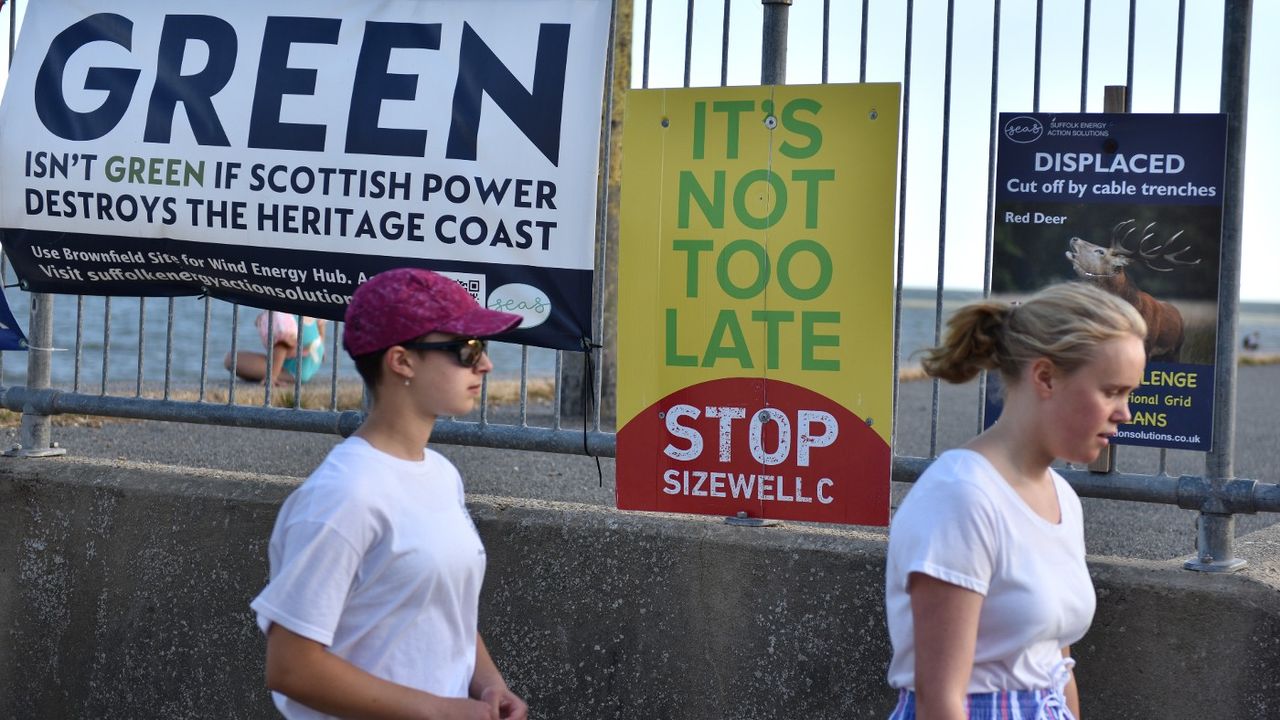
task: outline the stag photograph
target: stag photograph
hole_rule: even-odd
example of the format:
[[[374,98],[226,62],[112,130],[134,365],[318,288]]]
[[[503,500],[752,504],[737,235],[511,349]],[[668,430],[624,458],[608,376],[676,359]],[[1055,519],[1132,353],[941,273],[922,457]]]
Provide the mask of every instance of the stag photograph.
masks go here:
[[[1091,283],[1130,302],[1148,323],[1145,344],[1149,360],[1178,363],[1213,364],[1216,338],[1219,209],[1215,207],[1125,206],[1103,205],[1057,205],[1047,210],[1044,203],[1010,203],[1001,205],[1001,212],[1017,218],[1053,214],[1062,224],[999,222],[994,231],[994,255],[1000,260],[993,265],[992,293],[1004,296],[1024,296],[1052,283],[1071,280]]]

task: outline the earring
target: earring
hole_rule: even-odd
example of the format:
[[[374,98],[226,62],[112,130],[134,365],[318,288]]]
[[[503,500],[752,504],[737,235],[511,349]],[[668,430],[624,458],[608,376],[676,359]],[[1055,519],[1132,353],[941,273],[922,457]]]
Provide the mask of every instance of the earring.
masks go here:
[[[411,384],[409,379],[405,379],[404,384],[405,387],[409,387],[410,385]]]

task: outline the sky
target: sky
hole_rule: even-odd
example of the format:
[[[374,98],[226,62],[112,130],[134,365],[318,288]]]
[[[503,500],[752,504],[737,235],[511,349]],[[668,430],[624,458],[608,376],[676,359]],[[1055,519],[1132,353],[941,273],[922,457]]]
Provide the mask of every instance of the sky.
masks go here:
[[[947,0],[914,0],[905,233],[904,285],[930,288],[938,283],[938,239],[946,237],[944,287],[982,288],[994,0],[954,0],[952,92],[945,226],[941,220],[943,111]],[[1280,302],[1280,283],[1272,277],[1280,268],[1280,244],[1273,229],[1280,227],[1280,204],[1270,198],[1280,187],[1280,138],[1270,129],[1279,127],[1280,96],[1268,88],[1280,67],[1280,2],[1254,2],[1248,127],[1241,299]],[[1133,112],[1173,112],[1179,0],[1136,0]],[[1084,0],[1043,0],[1040,112],[1079,112]],[[1223,0],[1186,0],[1181,112],[1218,112]],[[636,0],[632,87],[680,87],[684,85],[686,0],[654,0],[647,79],[643,61],[646,1]],[[1036,0],[1000,0],[1000,53],[997,110],[1012,112],[1033,111]],[[1104,86],[1126,84],[1129,3],[1118,0],[1092,0],[1087,110],[1101,111]],[[904,75],[906,0],[868,0],[867,82],[902,82]],[[789,13],[787,84],[822,83],[822,0],[793,0]],[[731,0],[727,85],[759,85],[763,9],[759,0]],[[690,0],[695,3],[689,86],[720,86],[724,1]],[[862,4],[857,0],[830,0],[829,82],[858,82]],[[11,2],[0,11],[0,47],[9,48]],[[23,11],[30,0],[21,1],[18,10],[19,37]],[[8,78],[0,66],[0,88]]]
[[[983,275],[994,0],[958,0],[954,3],[949,164],[947,186],[945,287],[981,289]],[[938,283],[938,248],[941,231],[943,107],[947,30],[947,0],[915,0],[913,14],[905,237],[904,285],[930,288]],[[1270,129],[1279,127],[1280,96],[1271,89],[1280,64],[1280,2],[1254,2],[1249,104],[1241,299],[1280,302],[1280,244],[1273,229],[1280,227],[1280,204],[1271,199],[1280,185],[1280,141]],[[1136,0],[1132,112],[1173,112],[1179,0]],[[1080,112],[1084,0],[1043,0],[1040,112]],[[1223,0],[1186,0],[1180,112],[1219,111]],[[997,111],[1034,111],[1035,0],[1001,0]],[[644,1],[637,0],[632,87],[682,87],[684,83],[686,0],[653,0],[648,77],[642,62],[646,22]],[[1090,24],[1087,111],[1101,112],[1104,86],[1126,84],[1130,3],[1119,0],[1092,0]],[[868,0],[867,82],[903,82],[907,0]],[[794,0],[789,13],[787,84],[822,83],[822,0]],[[731,1],[727,85],[759,84],[763,12],[757,0]],[[724,3],[719,0],[695,0],[689,86],[720,86]],[[828,82],[859,82],[862,1],[830,0]]]

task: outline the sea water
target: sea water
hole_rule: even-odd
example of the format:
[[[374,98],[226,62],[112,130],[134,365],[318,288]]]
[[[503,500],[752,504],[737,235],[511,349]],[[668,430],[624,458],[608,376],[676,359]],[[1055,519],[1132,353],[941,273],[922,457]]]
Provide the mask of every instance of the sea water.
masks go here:
[[[55,295],[52,382],[58,388],[80,387],[81,391],[97,392],[105,374],[108,387],[135,386],[139,376],[139,356],[144,387],[153,389],[165,382],[167,357],[169,382],[175,387],[196,387],[204,368],[206,384],[228,383],[229,373],[222,366],[235,328],[238,350],[264,351],[253,321],[260,310],[215,300],[192,297],[138,299]],[[904,289],[901,306],[899,358],[903,367],[917,363],[916,352],[934,344],[939,320],[934,289]],[[1255,331],[1260,339],[1259,353],[1280,353],[1280,303],[1242,303],[1238,326],[1240,337]],[[519,379],[521,371],[521,346],[495,342],[491,346],[495,379]],[[328,382],[332,372],[331,357],[338,356],[338,379],[357,380],[354,366],[341,350],[340,339],[336,354],[331,324],[326,343],[326,364],[313,382]],[[0,352],[0,380],[5,386],[26,384],[26,352]],[[555,350],[528,348],[528,373],[531,378],[551,378],[555,372]],[[11,286],[4,293],[21,328],[29,329],[29,294]],[[945,291],[941,319],[943,323],[954,309],[981,296],[976,291]],[[206,307],[208,312],[206,343]]]

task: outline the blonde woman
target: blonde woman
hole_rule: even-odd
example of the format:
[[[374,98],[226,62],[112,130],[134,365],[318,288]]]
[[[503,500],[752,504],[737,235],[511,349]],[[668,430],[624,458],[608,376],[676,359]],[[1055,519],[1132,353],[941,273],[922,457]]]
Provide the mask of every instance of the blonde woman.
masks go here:
[[[1032,719],[1080,718],[1080,705],[1069,647],[1086,633],[1095,610],[1095,595],[1086,565],[1080,499],[1051,465],[1056,459],[1077,463],[1091,463],[1109,443],[1120,424],[1130,421],[1127,396],[1142,382],[1146,324],[1129,303],[1089,285],[1071,283],[1047,287],[1018,306],[989,300],[964,307],[950,319],[944,344],[927,352],[923,365],[930,375],[952,382],[966,382],[983,369],[997,371],[1003,384],[1003,408],[997,423],[962,447],[942,454],[919,479],[895,514],[890,531],[886,583],[887,617],[894,651],[888,678],[901,695],[890,720],[951,720],[1020,717]]]

